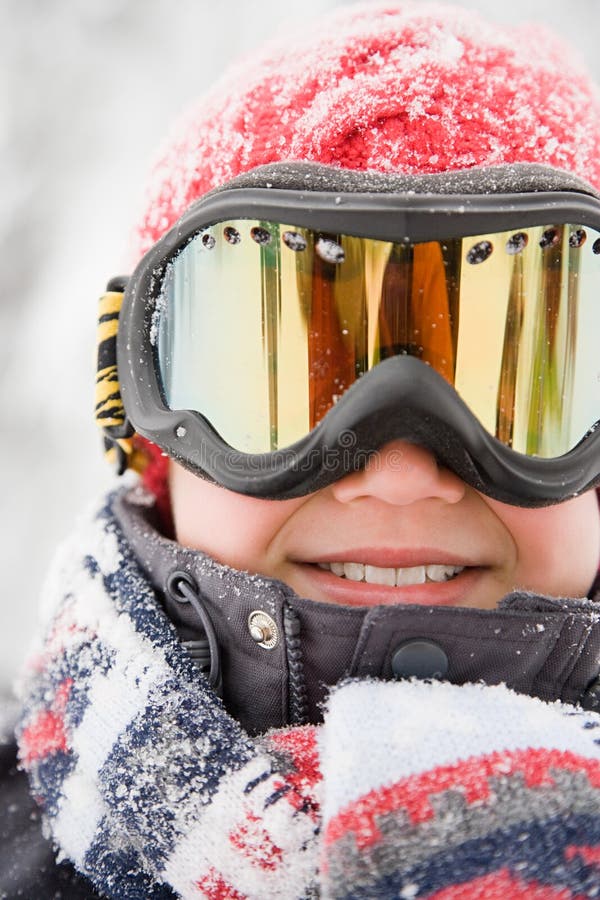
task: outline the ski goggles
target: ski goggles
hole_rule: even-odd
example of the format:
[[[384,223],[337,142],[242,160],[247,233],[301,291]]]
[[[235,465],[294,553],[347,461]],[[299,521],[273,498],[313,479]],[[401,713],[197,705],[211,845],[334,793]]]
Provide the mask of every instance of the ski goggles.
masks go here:
[[[326,167],[297,164],[263,167],[200,199],[144,257],[130,279],[113,282],[101,302],[97,418],[110,444],[128,453],[133,429],[191,470],[229,489],[258,497],[283,499],[308,494],[365,465],[386,442],[400,438],[423,445],[476,490],[513,505],[536,506],[559,502],[600,482],[600,446],[596,427],[600,418],[600,200],[590,187],[566,174],[526,165],[416,178],[343,172]]]

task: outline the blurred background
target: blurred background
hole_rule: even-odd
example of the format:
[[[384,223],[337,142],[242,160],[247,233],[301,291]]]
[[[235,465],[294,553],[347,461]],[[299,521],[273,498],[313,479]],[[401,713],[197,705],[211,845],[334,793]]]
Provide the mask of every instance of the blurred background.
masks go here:
[[[220,76],[227,64],[268,37],[331,9],[349,5],[341,0],[277,0],[213,2],[193,0],[0,0],[0,241],[2,268],[0,287],[0,493],[2,503],[0,625],[0,694],[5,693],[26,651],[34,627],[40,585],[56,543],[71,530],[78,514],[113,481],[104,463],[92,415],[96,301],[108,278],[123,271],[131,227],[141,203],[143,182],[153,152],[176,114]],[[463,0],[462,5],[503,23],[535,19],[553,27],[576,46],[600,83],[600,3],[596,0],[578,0],[577,4],[544,0]]]

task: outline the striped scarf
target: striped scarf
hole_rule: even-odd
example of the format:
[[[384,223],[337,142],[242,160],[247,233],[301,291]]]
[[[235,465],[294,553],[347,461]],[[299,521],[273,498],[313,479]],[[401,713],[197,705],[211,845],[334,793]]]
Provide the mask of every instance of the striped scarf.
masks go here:
[[[279,730],[251,739],[228,714],[182,648],[113,517],[110,497],[61,549],[47,583],[44,602],[45,634],[30,659],[23,681],[23,715],[19,730],[20,754],[57,849],[108,898],[210,898],[214,900],[327,897],[462,900],[485,898],[551,900],[600,896],[600,715],[515,694],[502,686],[467,685],[459,687],[445,683],[349,681],[332,691],[323,725]]]

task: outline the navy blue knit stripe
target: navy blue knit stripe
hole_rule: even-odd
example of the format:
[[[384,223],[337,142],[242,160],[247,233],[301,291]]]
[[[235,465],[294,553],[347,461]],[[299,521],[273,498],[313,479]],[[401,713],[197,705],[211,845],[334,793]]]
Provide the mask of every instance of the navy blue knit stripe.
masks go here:
[[[32,782],[35,795],[43,798],[43,812],[51,817],[57,815],[62,797],[62,790],[63,782],[75,767],[76,761],[72,754],[61,751],[55,751],[39,761],[32,769]]]
[[[411,898],[425,898],[436,892],[456,885],[456,875],[460,872],[462,882],[466,883],[503,869],[508,869],[514,877],[524,883],[533,882],[557,889],[569,889],[579,896],[597,897],[600,883],[600,873],[597,867],[585,865],[578,855],[567,861],[564,851],[570,846],[600,845],[600,816],[580,814],[561,816],[540,822],[522,822],[509,829],[498,831],[443,850],[411,869],[403,869],[401,865],[392,872],[364,886],[355,885],[348,893],[332,893],[336,900],[364,900],[368,898],[401,896],[400,892],[407,884],[411,884]]]
[[[161,870],[171,854],[177,834],[173,826],[173,796],[177,796],[179,804],[192,800],[197,810],[201,812],[195,785],[202,784],[202,802],[207,804],[218,790],[224,777],[241,768],[256,755],[256,748],[242,733],[237,722],[229,717],[215,699],[208,697],[208,690],[195,673],[196,684],[183,684],[173,676],[150,692],[146,706],[116,742],[100,773],[100,779],[106,804],[112,811],[113,824],[117,819],[127,832],[140,838],[145,859],[157,870]],[[96,854],[107,838],[99,831],[92,853]],[[169,790],[165,796],[165,770],[169,772]],[[198,752],[190,754],[190,747],[196,746]],[[173,706],[172,697],[177,697],[177,705]]]
[[[130,848],[123,850],[112,847],[103,840],[95,843],[85,857],[85,868],[95,887],[104,895],[122,900],[171,900],[176,896],[168,886],[159,884],[144,869],[143,861],[138,853]]]

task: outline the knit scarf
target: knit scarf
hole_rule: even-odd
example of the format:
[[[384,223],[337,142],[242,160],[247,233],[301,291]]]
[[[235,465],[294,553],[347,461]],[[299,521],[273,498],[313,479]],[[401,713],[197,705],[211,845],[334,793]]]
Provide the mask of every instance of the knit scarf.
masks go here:
[[[20,754],[56,848],[108,898],[210,898],[214,900],[327,897],[332,898],[525,898],[539,900],[600,897],[600,716],[479,684],[458,687],[446,683],[349,681],[332,691],[322,726],[282,729],[251,739],[229,715],[180,644],[116,523],[109,498],[62,548],[48,580],[44,602],[44,635],[29,662],[23,682],[23,714],[19,732]]]

